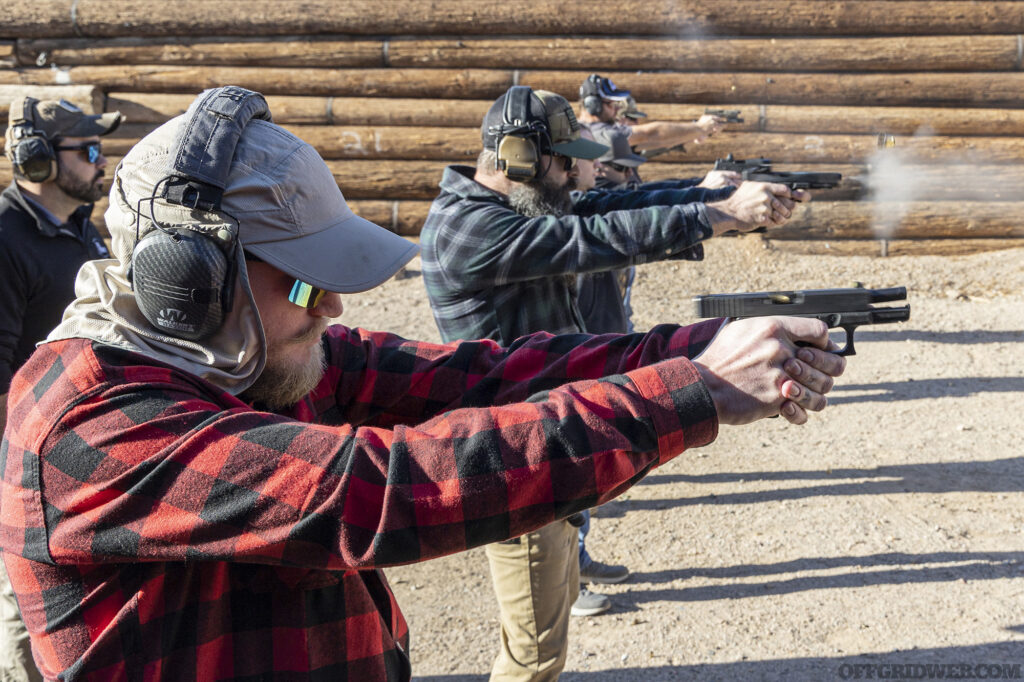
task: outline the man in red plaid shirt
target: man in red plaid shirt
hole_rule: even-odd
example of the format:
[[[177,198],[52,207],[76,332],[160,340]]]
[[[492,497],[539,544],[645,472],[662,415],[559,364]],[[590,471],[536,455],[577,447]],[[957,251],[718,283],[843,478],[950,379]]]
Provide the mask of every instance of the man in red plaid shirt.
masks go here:
[[[829,353],[826,325],[810,319],[778,318],[657,327],[646,335],[606,336],[532,334],[505,348],[489,341],[431,344],[327,323],[342,314],[341,293],[364,291],[388,279],[415,254],[416,246],[351,214],[327,166],[310,146],[267,120],[252,120],[243,128],[218,214],[172,205],[154,196],[187,118],[179,116],[148,136],[127,155],[115,174],[107,220],[115,257],[84,266],[63,322],[15,376],[10,390],[8,426],[0,453],[0,542],[42,674],[66,680],[162,679],[409,680],[408,627],[380,568],[432,558],[513,537],[611,499],[676,454],[714,441],[720,423],[741,424],[779,413],[796,424],[820,408],[845,361]],[[144,313],[131,259],[141,257],[135,240],[191,222],[195,230],[238,225],[234,304],[219,327],[200,340],[179,338]]]

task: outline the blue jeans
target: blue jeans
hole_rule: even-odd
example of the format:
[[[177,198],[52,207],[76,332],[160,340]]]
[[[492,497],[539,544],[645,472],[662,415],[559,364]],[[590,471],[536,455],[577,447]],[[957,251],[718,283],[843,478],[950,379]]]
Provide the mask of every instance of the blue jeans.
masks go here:
[[[590,527],[590,509],[580,512],[584,518],[584,523],[577,529],[578,541],[579,563],[580,568],[583,569],[592,563],[592,559],[586,549],[585,544],[585,539]]]

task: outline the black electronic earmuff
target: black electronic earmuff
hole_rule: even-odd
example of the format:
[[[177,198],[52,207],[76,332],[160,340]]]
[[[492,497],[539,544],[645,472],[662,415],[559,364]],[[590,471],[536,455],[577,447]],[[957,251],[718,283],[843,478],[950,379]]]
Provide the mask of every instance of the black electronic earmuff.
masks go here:
[[[170,335],[191,340],[203,339],[219,329],[231,308],[238,266],[236,254],[237,224],[209,226],[200,223],[165,225],[156,219],[153,211],[156,198],[177,206],[227,215],[220,207],[236,146],[245,127],[253,118],[272,121],[267,103],[261,94],[234,85],[205,91],[190,107],[172,158],[169,173],[155,185],[149,199],[149,218],[155,227],[137,240],[133,249],[129,276],[140,311],[154,327]],[[143,199],[135,215],[137,234],[142,216]]]
[[[603,78],[597,74],[593,74],[588,77],[586,84],[580,89],[587,93],[583,97],[583,106],[585,111],[593,116],[598,116],[602,113],[603,107],[603,99],[600,94],[602,89]]]
[[[57,176],[57,159],[53,146],[46,136],[35,128],[35,106],[39,100],[31,97],[23,97],[12,101],[10,108],[9,125],[6,135],[6,155],[11,162],[16,177],[32,182],[41,183]]]
[[[524,182],[543,174],[540,170],[540,158],[544,148],[542,140],[546,140],[550,148],[550,137],[547,121],[533,115],[530,110],[531,100],[534,96],[531,88],[527,86],[513,86],[506,92],[503,110],[503,121],[500,127],[491,126],[489,133],[497,137],[496,148],[496,169],[502,171],[511,181]]]

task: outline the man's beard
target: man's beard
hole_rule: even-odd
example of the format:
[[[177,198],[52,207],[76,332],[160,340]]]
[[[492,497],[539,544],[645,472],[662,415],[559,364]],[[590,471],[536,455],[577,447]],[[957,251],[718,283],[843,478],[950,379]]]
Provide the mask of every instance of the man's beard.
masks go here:
[[[105,193],[101,184],[95,182],[105,174],[102,170],[97,171],[92,180],[88,181],[74,175],[60,164],[55,184],[68,196],[84,203],[93,203],[102,198]]]
[[[279,342],[268,349],[265,367],[254,383],[239,396],[244,401],[253,405],[259,405],[273,411],[284,409],[296,404],[314,389],[323,377],[326,370],[326,358],[322,342],[316,344],[307,360],[299,364],[283,358],[282,348],[296,343],[307,344],[315,338],[321,338],[327,323],[317,326],[295,339]]]
[[[550,215],[561,217],[570,213],[572,209],[571,192],[575,187],[576,182],[574,177],[569,177],[565,185],[559,186],[553,184],[548,175],[538,179],[532,179],[524,183],[514,185],[509,192],[509,202],[512,209],[521,215],[528,217],[536,217]]]

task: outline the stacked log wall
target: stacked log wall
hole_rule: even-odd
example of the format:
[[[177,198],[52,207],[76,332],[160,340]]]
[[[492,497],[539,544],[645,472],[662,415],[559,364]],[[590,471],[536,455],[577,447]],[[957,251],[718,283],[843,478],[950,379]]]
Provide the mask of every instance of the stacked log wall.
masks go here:
[[[1024,2],[865,0],[847,2],[731,0],[623,0],[612,13],[548,2],[509,4],[491,0],[336,2],[247,2],[242,13],[234,5],[193,0],[161,3],[150,0],[8,0],[8,20],[0,30],[0,115],[14,94],[43,88],[96,111],[122,110],[127,123],[103,144],[114,162],[140,137],[185,109],[200,89],[233,83],[267,94],[274,119],[317,147],[357,212],[404,235],[417,235],[445,165],[473,163],[480,146],[479,123],[490,102],[514,83],[556,91],[575,102],[579,84],[594,71],[631,90],[652,120],[694,120],[708,107],[740,109],[744,120],[703,143],[659,157],[641,169],[648,180],[700,175],[723,156],[772,158],[779,170],[840,171],[845,177],[838,188],[820,191],[787,227],[768,231],[764,237],[783,248],[834,253],[949,253],[1024,244],[1024,228],[1018,219],[1024,199]],[[895,135],[896,148],[879,150],[878,133]]]

